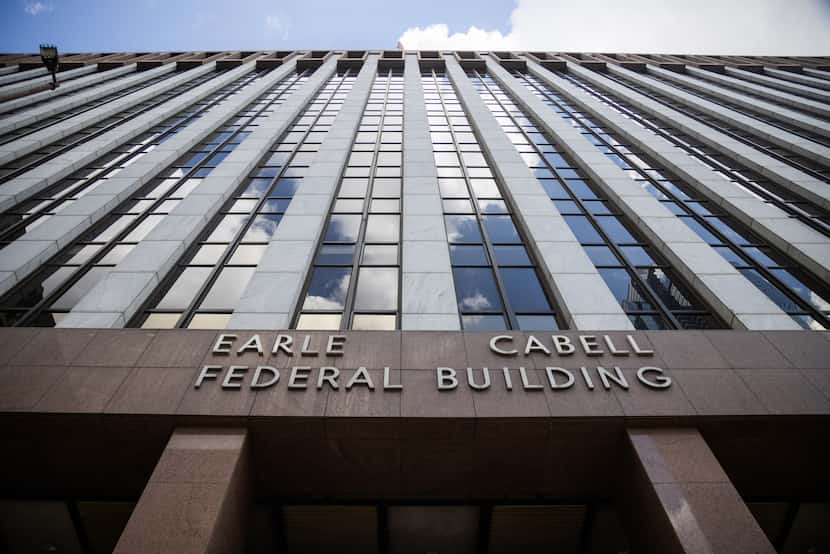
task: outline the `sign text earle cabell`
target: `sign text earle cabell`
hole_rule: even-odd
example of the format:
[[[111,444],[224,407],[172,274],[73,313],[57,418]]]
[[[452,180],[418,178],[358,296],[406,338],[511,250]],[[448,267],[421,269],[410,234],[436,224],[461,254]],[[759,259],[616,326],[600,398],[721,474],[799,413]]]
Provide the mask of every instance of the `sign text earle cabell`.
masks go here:
[[[565,391],[575,386],[585,387],[589,390],[614,388],[628,391],[630,380],[650,389],[668,389],[672,383],[671,379],[661,368],[645,365],[637,369],[635,375],[627,377],[619,367],[611,365],[569,368],[561,367],[573,356],[652,357],[654,351],[642,347],[633,335],[576,335],[522,336],[519,342],[510,334],[491,337],[488,349],[509,361],[535,354],[552,358],[551,365],[544,368],[541,380],[536,380],[526,368],[511,362],[512,368],[463,368],[435,367],[436,389],[448,391],[464,385],[475,391],[487,390],[497,380],[508,390],[539,390],[547,387],[556,391]],[[318,367],[300,364],[282,368],[265,365],[203,365],[193,385],[197,389],[212,383],[230,391],[245,387],[255,390],[265,390],[278,385],[282,381],[289,390],[319,389],[348,390],[357,387],[395,391],[402,389],[399,373],[387,367],[383,370],[382,382],[365,367],[345,368],[322,365]],[[234,334],[220,334],[212,349],[212,354],[232,357],[253,353],[262,356],[279,354],[304,360],[322,356],[329,358],[343,356],[348,338],[344,335],[306,335],[296,342],[293,335],[279,334],[272,345],[264,345],[259,334],[254,334],[245,340]],[[552,359],[559,359],[558,366]],[[316,338],[321,344],[313,344]]]

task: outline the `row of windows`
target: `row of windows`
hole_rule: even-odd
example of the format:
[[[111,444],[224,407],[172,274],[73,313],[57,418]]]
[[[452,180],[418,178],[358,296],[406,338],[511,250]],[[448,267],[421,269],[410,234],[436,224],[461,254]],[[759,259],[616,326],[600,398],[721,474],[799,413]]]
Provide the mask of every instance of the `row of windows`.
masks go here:
[[[637,329],[696,328],[712,328],[722,326],[700,300],[694,297],[651,245],[641,239],[625,216],[619,212],[575,165],[559,145],[552,143],[535,122],[527,116],[490,76],[474,71],[470,75],[481,96],[527,165],[545,189],[627,315]]]
[[[295,324],[297,329],[336,329],[340,328],[386,330],[399,328],[400,259],[403,113],[403,77],[400,71],[389,70],[375,77],[335,198]]]
[[[551,297],[542,285],[535,262],[513,218],[510,205],[503,195],[501,187],[493,174],[448,76],[433,71],[422,75],[430,134],[437,170],[457,303],[463,330],[491,330],[512,329],[551,330],[561,328]]]
[[[791,149],[782,147],[754,132],[747,131],[686,104],[674,100],[663,94],[642,85],[627,77],[606,73],[605,76],[636,91],[641,93],[738,140],[752,147],[818,179],[830,183],[830,169],[822,164],[795,152]],[[650,73],[649,77],[662,82],[668,86],[679,89],[740,112],[743,108],[733,106],[721,99],[702,93],[695,89]],[[774,121],[767,117],[753,116],[771,125],[777,125]]]
[[[69,207],[80,198],[106,186],[109,180],[153,150],[159,145],[198,120],[208,110],[225,102],[246,86],[261,78],[262,73],[250,73],[239,78],[138,136],[111,151],[10,209],[0,217],[0,247],[24,235],[45,222],[54,215]]]
[[[276,84],[220,127],[199,144],[181,157],[78,239],[65,248],[30,278],[7,294],[0,302],[4,324],[54,326],[97,283],[169,214],[181,200],[199,186],[206,176],[249,135],[265,112],[272,110],[292,92],[303,77],[298,75]]]
[[[138,73],[117,74],[114,70],[103,70],[93,74],[82,76],[86,77],[94,75],[98,77],[69,94],[62,95],[60,100],[70,100],[78,96],[87,93],[87,89],[103,85],[122,77],[125,79],[132,77]],[[47,94],[43,99],[33,102],[17,108],[8,109],[8,105],[0,104],[0,112],[4,117],[8,117],[35,109],[44,104],[53,101],[55,97]],[[0,138],[0,143],[8,142]],[[60,80],[63,85],[66,81]],[[87,107],[90,104],[86,103]]]
[[[305,173],[339,112],[354,81],[352,71],[330,78],[286,132],[270,149],[244,180],[199,238],[194,247],[184,255],[158,292],[150,299],[142,312],[137,315],[132,324],[147,328],[224,328],[230,320],[234,307],[254,273],[296,192],[302,185]]]
[[[173,98],[217,76],[219,72],[210,72],[179,85],[165,92],[161,93],[88,126],[76,132],[72,133],[15,160],[0,166],[0,183],[6,182],[40,165],[49,160],[99,136],[108,131],[131,120]],[[150,86],[170,77],[169,75],[162,75],[120,92],[128,94]],[[72,116],[77,114],[64,112],[53,117],[61,118]],[[85,110],[86,106],[78,107],[78,112]]]
[[[753,284],[802,326],[808,329],[826,329],[830,323],[830,293],[824,285],[808,275],[786,256],[698,193],[645,154],[634,150],[606,128],[600,126],[535,78],[526,77],[525,84],[538,94],[564,118],[582,129],[586,137],[611,160],[661,202],[703,240],[713,247],[724,259],[734,266]]]

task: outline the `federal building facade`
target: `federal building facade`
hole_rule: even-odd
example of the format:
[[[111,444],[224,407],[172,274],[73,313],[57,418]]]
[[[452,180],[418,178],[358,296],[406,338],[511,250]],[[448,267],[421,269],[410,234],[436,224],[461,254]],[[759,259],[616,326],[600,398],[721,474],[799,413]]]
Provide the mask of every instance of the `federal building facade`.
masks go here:
[[[830,553],[830,76],[830,58],[805,58],[392,50],[62,54],[55,87],[36,55],[0,55],[0,550],[12,553],[416,553]]]

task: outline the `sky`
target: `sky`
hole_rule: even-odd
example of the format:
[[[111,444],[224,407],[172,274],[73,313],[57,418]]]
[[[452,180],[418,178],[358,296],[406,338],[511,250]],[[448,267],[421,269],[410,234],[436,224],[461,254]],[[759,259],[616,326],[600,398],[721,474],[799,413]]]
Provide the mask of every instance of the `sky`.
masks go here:
[[[830,0],[416,0],[117,0],[0,0],[0,52],[33,52],[41,42],[54,42],[61,51],[144,51],[294,49],[392,49],[399,43],[410,49],[539,50],[560,51],[764,55],[830,55]]]

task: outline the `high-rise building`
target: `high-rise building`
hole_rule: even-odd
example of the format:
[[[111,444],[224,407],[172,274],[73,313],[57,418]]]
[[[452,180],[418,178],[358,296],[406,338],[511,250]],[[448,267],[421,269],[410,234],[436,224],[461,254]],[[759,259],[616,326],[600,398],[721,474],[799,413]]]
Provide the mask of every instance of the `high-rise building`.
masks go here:
[[[807,58],[394,50],[63,54],[56,86],[35,55],[0,55],[0,531],[0,548],[11,553],[280,552],[830,553],[830,122],[830,58]]]

